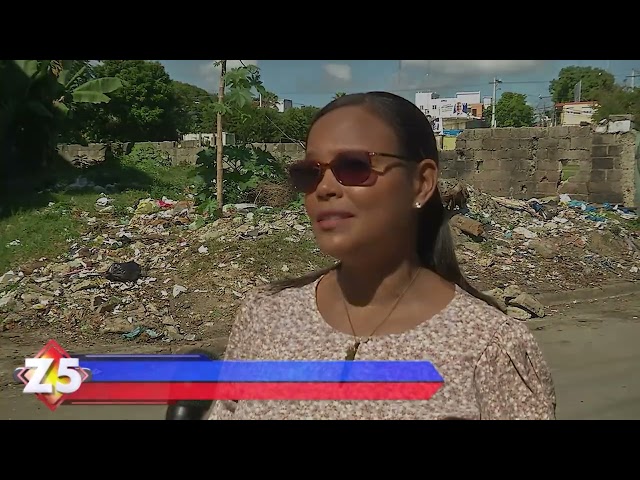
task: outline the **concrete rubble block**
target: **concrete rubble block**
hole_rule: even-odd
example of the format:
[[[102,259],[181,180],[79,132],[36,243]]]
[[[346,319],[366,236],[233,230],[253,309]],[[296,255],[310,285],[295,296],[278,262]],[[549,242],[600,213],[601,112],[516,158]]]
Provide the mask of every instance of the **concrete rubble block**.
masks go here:
[[[510,306],[514,306],[522,309],[526,311],[539,318],[544,317],[545,313],[544,306],[531,295],[527,293],[520,293],[517,297],[512,300],[508,302]]]
[[[533,316],[528,312],[517,307],[512,306],[508,306],[506,310],[506,314],[513,318],[523,321],[528,320]]]

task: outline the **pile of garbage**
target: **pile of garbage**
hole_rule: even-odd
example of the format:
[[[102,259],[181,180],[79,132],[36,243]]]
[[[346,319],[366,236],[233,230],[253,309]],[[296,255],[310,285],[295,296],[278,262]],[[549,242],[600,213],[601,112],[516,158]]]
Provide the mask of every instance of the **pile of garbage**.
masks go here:
[[[590,205],[584,202],[572,200],[568,195],[538,199],[522,200],[492,196],[475,190],[467,185],[466,201],[452,210],[450,222],[457,246],[457,255],[467,277],[484,290],[516,288],[538,293],[554,292],[592,286],[598,286],[615,281],[640,281],[640,240],[637,224],[638,215],[632,210],[618,205]],[[534,316],[538,316],[535,309],[524,309]],[[511,310],[516,317],[521,313]]]
[[[85,225],[82,238],[70,242],[68,253],[56,259],[42,258],[0,275],[0,331],[18,326],[58,326],[64,331],[96,331],[106,334],[117,334],[128,339],[139,338],[192,341],[220,327],[211,321],[214,312],[195,313],[191,308],[196,302],[200,308],[204,303],[227,308],[230,317],[246,292],[271,280],[265,274],[253,275],[243,272],[241,257],[226,264],[210,254],[207,243],[214,240],[228,244],[285,231],[289,233],[285,240],[297,243],[309,231],[303,211],[286,210],[275,212],[271,209],[250,204],[226,205],[222,218],[210,223],[197,212],[193,201],[174,201],[170,199],[142,199],[123,216],[118,215],[109,196],[101,195],[96,201],[95,212],[75,212],[51,203],[47,208],[63,215],[76,215]],[[194,277],[184,270],[184,265],[205,263],[212,270],[206,278]]]
[[[237,244],[276,234],[289,243],[312,238],[309,222],[303,209],[276,210],[251,204],[226,205],[222,218],[211,221],[197,211],[192,200],[142,199],[124,211],[115,208],[109,195],[98,194],[93,212],[71,210],[61,205],[50,204],[47,208],[61,215],[75,215],[84,225],[82,238],[69,240],[68,253],[56,259],[42,258],[0,275],[0,329],[50,327],[69,333],[97,332],[132,339],[154,339],[168,342],[197,340],[201,337],[226,334],[238,304],[249,290],[272,280],[286,270],[286,265],[276,267],[274,272],[255,271],[250,267],[252,260]],[[444,199],[451,211],[451,227],[456,243],[456,251],[465,275],[478,288],[495,297],[512,317],[523,320],[544,315],[544,307],[533,297],[539,293],[600,285],[616,280],[640,280],[640,239],[629,223],[637,220],[636,212],[614,205],[591,206],[565,196],[543,199],[520,200],[491,196],[467,187],[452,190],[453,194]],[[226,245],[224,252],[208,252],[214,240],[216,244]],[[227,324],[220,325],[221,310]],[[17,240],[10,248],[21,248]],[[198,274],[190,266],[200,266]]]

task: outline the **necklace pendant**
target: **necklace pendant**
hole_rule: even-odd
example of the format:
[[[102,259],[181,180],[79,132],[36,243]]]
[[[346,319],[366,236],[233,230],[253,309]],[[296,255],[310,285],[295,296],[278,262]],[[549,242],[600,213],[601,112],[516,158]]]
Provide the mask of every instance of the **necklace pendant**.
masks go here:
[[[356,360],[355,359],[357,352],[361,342],[357,341],[356,341],[352,347],[351,347],[347,350],[347,354],[345,358],[345,360],[350,361]]]

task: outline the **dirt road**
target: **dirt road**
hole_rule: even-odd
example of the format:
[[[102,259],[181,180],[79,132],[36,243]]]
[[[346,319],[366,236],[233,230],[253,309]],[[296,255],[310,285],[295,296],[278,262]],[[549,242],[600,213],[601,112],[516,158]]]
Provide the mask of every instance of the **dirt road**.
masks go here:
[[[640,286],[634,291],[628,288],[623,295],[612,297],[608,294],[587,291],[575,296],[575,304],[572,297],[550,298],[549,317],[529,323],[538,340],[552,369],[558,398],[557,419],[640,419],[640,375],[637,374],[640,362]],[[11,373],[25,358],[40,349],[47,339],[18,337],[3,333],[0,340],[0,419],[164,419],[165,407],[84,406],[62,407],[52,413],[37,399],[22,394],[20,386],[13,383]],[[125,347],[93,345],[90,350],[101,353],[126,352]],[[149,351],[158,351],[156,346],[148,346]],[[139,353],[141,346],[134,346]]]
[[[557,413],[558,419],[640,419],[640,347],[640,287],[635,291],[622,296],[604,299],[595,299],[581,303],[550,307],[558,310],[551,318],[530,324],[551,367],[558,399]]]

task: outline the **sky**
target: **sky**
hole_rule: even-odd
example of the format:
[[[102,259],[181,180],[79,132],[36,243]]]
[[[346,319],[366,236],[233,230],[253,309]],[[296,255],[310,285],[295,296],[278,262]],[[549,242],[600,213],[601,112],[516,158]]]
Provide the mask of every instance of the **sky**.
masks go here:
[[[391,91],[414,101],[416,91],[435,91],[442,97],[454,97],[457,91],[480,91],[483,97],[492,95],[493,87],[490,83],[496,75],[502,82],[496,95],[508,91],[526,94],[528,103],[536,108],[543,108],[545,102],[550,105],[549,81],[556,77],[561,68],[571,65],[592,66],[606,69],[615,76],[617,83],[630,82],[633,68],[639,76],[635,79],[636,85],[640,85],[640,60],[228,60],[228,69],[245,64],[253,64],[259,67],[265,88],[277,94],[280,99],[290,99],[295,106],[310,105],[321,107],[330,101],[336,92],[349,93],[376,90]],[[160,60],[172,79],[192,84],[210,91],[217,91],[218,70],[214,65],[214,60]]]

